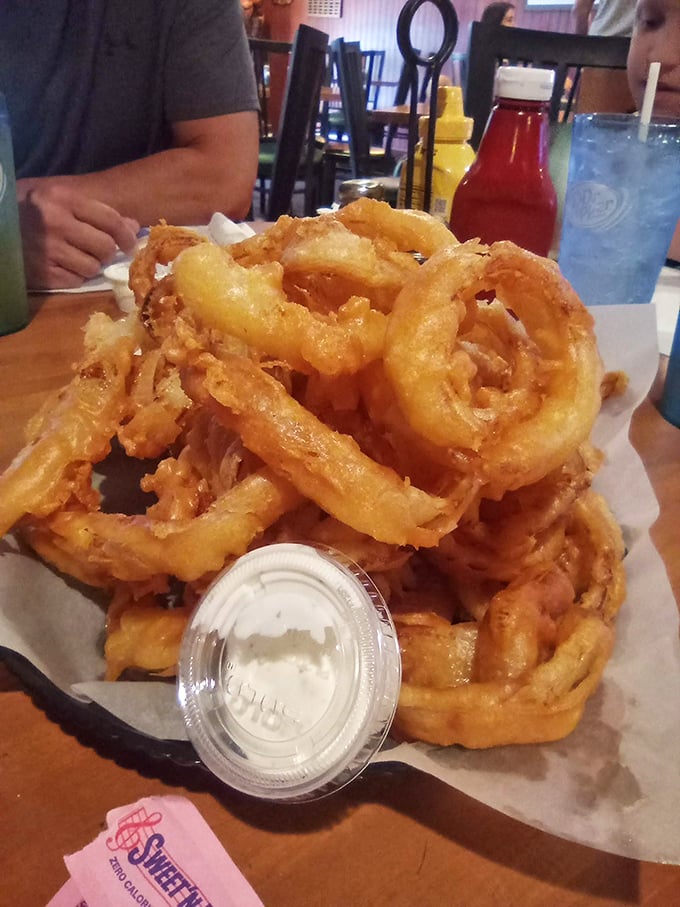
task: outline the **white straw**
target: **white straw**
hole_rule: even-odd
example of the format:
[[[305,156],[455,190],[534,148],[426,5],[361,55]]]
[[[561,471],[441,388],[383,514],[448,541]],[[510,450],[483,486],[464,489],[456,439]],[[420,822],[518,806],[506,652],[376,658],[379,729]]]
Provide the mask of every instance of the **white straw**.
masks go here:
[[[640,120],[639,137],[640,141],[646,141],[654,104],[658,81],[660,70],[660,62],[651,62],[650,66],[640,114]]]

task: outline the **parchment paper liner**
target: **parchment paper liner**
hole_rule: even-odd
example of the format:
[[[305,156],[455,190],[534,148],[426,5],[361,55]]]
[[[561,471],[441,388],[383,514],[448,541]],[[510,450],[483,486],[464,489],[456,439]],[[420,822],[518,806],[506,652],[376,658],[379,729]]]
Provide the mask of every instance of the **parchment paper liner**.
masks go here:
[[[600,689],[588,704],[583,721],[567,739],[552,744],[503,747],[481,752],[416,744],[387,745],[374,761],[400,762],[426,772],[503,813],[545,831],[579,843],[640,860],[680,863],[680,660],[678,648],[678,612],[662,561],[651,542],[648,531],[658,515],[658,506],[642,463],[627,439],[631,413],[645,397],[657,371],[658,351],[654,306],[601,307],[594,309],[601,352],[607,368],[627,370],[631,383],[625,396],[608,402],[597,423],[593,441],[607,453],[607,462],[595,481],[626,531],[629,594],[617,620],[617,644]],[[173,685],[158,683],[107,683],[97,680],[103,673],[102,643],[104,612],[95,596],[67,583],[35,559],[18,552],[16,543],[10,536],[0,543],[0,644],[23,654],[68,696],[94,700],[138,730],[161,739],[186,739]]]

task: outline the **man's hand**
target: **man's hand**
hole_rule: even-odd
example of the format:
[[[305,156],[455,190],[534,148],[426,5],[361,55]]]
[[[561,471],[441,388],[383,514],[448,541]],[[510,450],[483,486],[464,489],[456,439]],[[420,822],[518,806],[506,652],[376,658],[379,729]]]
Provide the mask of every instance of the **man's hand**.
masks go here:
[[[95,276],[104,264],[111,260],[119,248],[128,253],[134,248],[139,225],[134,221],[123,216],[110,206],[90,197],[61,178],[48,178],[18,181],[19,212],[27,283],[30,289],[52,289],[78,287],[87,279]]]

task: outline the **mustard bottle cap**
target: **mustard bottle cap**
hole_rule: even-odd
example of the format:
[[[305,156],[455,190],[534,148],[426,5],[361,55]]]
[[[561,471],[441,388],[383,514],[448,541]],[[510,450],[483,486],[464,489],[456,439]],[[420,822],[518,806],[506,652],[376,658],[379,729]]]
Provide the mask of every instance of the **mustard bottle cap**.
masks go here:
[[[459,86],[439,85],[437,93],[437,116],[435,130],[435,142],[467,142],[471,136],[473,125],[473,119],[464,115],[462,90]],[[426,115],[419,118],[419,135],[422,142],[426,145],[430,117]]]

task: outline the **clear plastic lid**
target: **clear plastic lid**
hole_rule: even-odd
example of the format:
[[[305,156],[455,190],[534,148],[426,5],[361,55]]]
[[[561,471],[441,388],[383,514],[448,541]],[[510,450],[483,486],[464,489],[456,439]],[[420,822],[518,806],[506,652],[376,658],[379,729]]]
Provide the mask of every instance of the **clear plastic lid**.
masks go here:
[[[257,797],[289,801],[319,798],[345,785],[363,770],[386,737],[396,708],[401,678],[401,665],[396,632],[383,598],[367,574],[337,551],[293,543],[264,546],[245,555],[215,581],[200,604],[185,634],[179,660],[179,697],[189,737],[204,764],[227,785]]]
[[[534,101],[549,101],[552,95],[555,75],[553,70],[530,67],[505,65],[498,68],[495,79],[494,93],[496,97]]]

